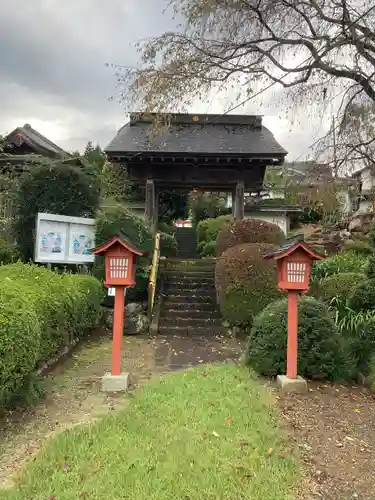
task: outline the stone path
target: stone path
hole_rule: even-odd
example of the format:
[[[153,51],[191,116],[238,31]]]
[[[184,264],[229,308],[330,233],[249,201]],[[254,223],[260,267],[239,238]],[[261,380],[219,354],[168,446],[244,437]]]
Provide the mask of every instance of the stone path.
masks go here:
[[[0,418],[0,441],[2,445],[0,452],[0,489],[11,487],[17,474],[23,465],[38,451],[45,440],[53,435],[77,424],[90,422],[110,412],[125,406],[128,399],[124,395],[108,396],[100,392],[100,378],[106,371],[110,371],[111,357],[111,340],[107,332],[102,332],[90,339],[70,356],[55,367],[41,382],[46,394],[45,398],[35,407],[26,411],[10,412]],[[131,375],[131,389],[138,387],[154,376],[203,363],[239,359],[243,351],[243,341],[220,336],[211,335],[206,337],[198,336],[159,336],[152,338],[145,336],[125,337],[123,356],[123,366]]]

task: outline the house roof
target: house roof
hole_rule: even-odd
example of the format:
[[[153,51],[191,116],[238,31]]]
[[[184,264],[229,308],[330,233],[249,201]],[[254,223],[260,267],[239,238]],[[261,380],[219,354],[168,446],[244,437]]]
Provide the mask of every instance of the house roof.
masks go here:
[[[130,155],[136,153],[158,154],[162,153],[168,155],[178,154],[191,155],[234,155],[271,158],[284,158],[287,152],[275,139],[272,133],[262,125],[262,117],[247,115],[212,115],[177,114],[173,115],[169,126],[164,128],[160,133],[151,135],[153,124],[157,119],[168,120],[168,114],[150,114],[142,115],[132,112],[129,122],[123,126],[105,150],[108,155]]]
[[[15,129],[3,139],[5,146],[13,143],[15,146],[19,146],[23,143],[27,143],[31,147],[37,152],[48,156],[59,157],[64,157],[68,154],[61,148],[31,127],[28,123],[23,126]]]

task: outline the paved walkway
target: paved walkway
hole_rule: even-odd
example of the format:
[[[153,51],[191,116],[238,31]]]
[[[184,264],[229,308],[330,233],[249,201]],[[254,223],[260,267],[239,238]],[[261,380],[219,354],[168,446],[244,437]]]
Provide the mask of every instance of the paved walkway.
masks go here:
[[[105,333],[92,338],[66,359],[58,364],[44,379],[42,384],[47,396],[33,409],[9,413],[0,419],[0,441],[2,445],[0,453],[0,490],[13,484],[14,477],[24,463],[36,453],[46,439],[68,427],[78,424],[92,421],[110,412],[125,406],[128,399],[122,395],[110,396],[103,394],[100,390],[100,378],[105,372],[110,371],[111,357],[111,340],[109,334]],[[238,360],[243,351],[243,341],[219,336],[200,337],[196,336],[150,337],[146,336],[125,337],[123,356],[123,368],[131,374],[131,389],[138,387],[154,376],[203,363],[230,360]]]

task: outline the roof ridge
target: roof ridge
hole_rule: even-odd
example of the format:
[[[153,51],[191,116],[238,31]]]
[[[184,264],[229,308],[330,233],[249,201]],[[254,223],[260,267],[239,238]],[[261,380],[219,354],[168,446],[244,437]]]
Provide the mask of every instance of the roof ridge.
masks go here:
[[[58,150],[65,155],[68,153],[55,143],[42,134],[32,127],[29,123],[25,123],[22,127],[17,127],[17,129],[21,129],[29,138],[31,141],[32,139],[33,138],[28,135],[27,131],[31,131],[34,134],[39,138]]]

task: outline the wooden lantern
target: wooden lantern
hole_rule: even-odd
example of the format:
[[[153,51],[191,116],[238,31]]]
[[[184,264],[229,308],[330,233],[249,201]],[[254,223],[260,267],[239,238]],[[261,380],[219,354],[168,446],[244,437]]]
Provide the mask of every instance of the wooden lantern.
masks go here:
[[[314,260],[321,260],[326,257],[315,251],[304,242],[301,236],[292,238],[288,239],[285,244],[271,251],[264,256],[267,259],[274,259],[277,263],[277,276],[279,289],[288,292],[288,333],[287,356],[287,377],[292,380],[297,378],[298,325],[298,294],[303,293],[308,291],[311,271],[311,265]]]
[[[311,265],[314,260],[321,260],[325,258],[324,256],[314,250],[298,236],[290,239],[283,245],[266,254],[265,259],[272,259],[277,261],[277,268],[278,286],[280,290],[289,291],[307,292],[309,288],[309,284],[311,271]]]
[[[104,284],[108,287],[115,287],[119,286],[126,287],[131,287],[135,285],[136,257],[144,254],[137,249],[123,236],[115,236],[106,243],[92,250],[92,254],[104,256],[105,262],[105,279]]]
[[[121,361],[122,341],[124,324],[125,288],[135,286],[136,257],[144,254],[137,249],[123,236],[114,236],[105,244],[95,248],[91,252],[95,255],[104,256],[105,262],[105,286],[115,288],[114,312],[113,329],[112,360],[112,376],[119,376],[121,372]]]

